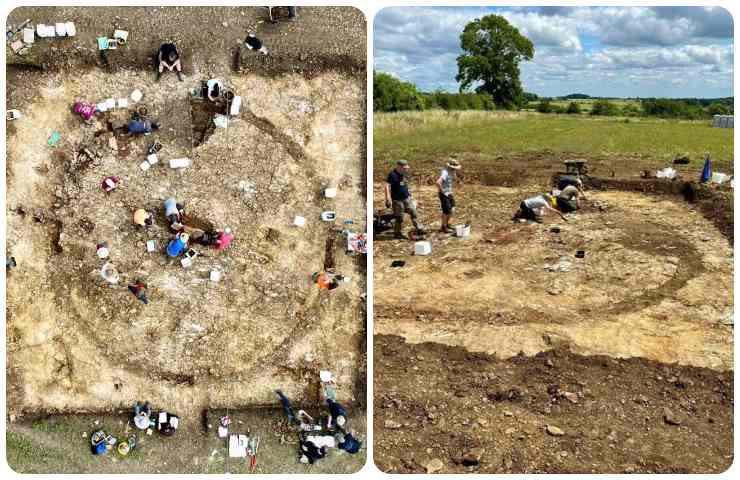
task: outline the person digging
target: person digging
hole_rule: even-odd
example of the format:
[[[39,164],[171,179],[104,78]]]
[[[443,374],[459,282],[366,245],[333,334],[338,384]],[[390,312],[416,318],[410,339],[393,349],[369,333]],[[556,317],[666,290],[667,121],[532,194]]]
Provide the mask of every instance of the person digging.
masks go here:
[[[557,207],[562,213],[567,213],[573,212],[581,208],[581,198],[586,199],[585,195],[581,189],[573,185],[568,185],[557,195],[556,199]]]
[[[553,206],[555,198],[548,194],[542,194],[537,196],[528,198],[522,201],[518,210],[514,216],[513,220],[521,219],[534,221],[538,223],[542,223],[544,215],[548,212],[553,212],[560,216],[563,220],[567,222],[567,218]]]
[[[387,209],[392,207],[395,219],[394,226],[394,238],[399,239],[406,239],[402,232],[402,228],[404,213],[410,216],[417,233],[421,235],[427,232],[418,224],[418,216],[415,202],[411,195],[408,184],[408,173],[410,168],[407,160],[398,160],[394,169],[389,173],[385,187],[385,205]]]
[[[452,190],[457,171],[462,167],[454,158],[446,163],[446,168],[442,169],[441,173],[436,182],[442,211],[441,218],[441,225],[440,232],[445,233],[452,233],[453,231],[449,224],[455,209],[455,201]]]

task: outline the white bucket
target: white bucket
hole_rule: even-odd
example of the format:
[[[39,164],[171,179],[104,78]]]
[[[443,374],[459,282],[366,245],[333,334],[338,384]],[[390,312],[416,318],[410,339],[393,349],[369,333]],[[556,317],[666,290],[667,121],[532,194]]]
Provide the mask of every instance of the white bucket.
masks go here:
[[[221,272],[217,270],[213,270],[211,271],[210,272],[210,279],[211,281],[216,282],[220,281],[221,277]]]
[[[158,156],[155,154],[149,154],[147,157],[147,161],[150,165],[154,165],[158,163]]]
[[[54,25],[37,24],[36,29],[36,34],[41,38],[47,38],[55,36],[56,31]]]
[[[427,255],[431,254],[432,249],[431,248],[431,243],[428,241],[417,241],[414,245],[414,255]]]
[[[155,251],[156,249],[156,244],[155,240],[151,239],[153,240],[149,240],[146,242],[146,246],[147,252],[151,253]]]
[[[135,103],[139,102],[143,97],[143,93],[138,89],[135,89],[131,94],[130,96],[131,100]]]
[[[335,198],[337,195],[337,188],[326,188],[324,191],[324,196],[327,198]]]
[[[306,222],[306,220],[304,217],[300,216],[296,216],[294,219],[293,224],[298,227],[302,227],[305,226]]]
[[[147,171],[151,166],[149,162],[145,160],[140,165],[141,170],[143,171]]]
[[[470,235],[470,229],[471,231],[470,225],[462,225],[462,224],[456,226],[456,236],[460,238],[468,238]]]

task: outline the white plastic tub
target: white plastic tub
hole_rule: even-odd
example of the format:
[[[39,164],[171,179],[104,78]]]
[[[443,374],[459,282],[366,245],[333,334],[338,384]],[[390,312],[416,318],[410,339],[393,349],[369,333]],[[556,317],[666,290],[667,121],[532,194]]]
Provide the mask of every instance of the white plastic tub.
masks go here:
[[[324,196],[327,198],[335,198],[337,195],[337,188],[326,188],[324,191]]]
[[[430,241],[417,241],[414,245],[414,254],[417,255],[422,255],[422,256],[431,254],[432,249]]]
[[[298,227],[302,227],[305,226],[306,222],[306,220],[304,217],[300,216],[296,216],[294,219],[293,224]]]

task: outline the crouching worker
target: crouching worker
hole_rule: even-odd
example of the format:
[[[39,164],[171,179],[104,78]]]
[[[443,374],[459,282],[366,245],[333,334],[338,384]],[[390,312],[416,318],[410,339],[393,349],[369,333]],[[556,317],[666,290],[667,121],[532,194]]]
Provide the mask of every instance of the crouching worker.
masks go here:
[[[166,251],[168,256],[175,258],[181,255],[182,252],[187,249],[189,237],[188,233],[179,233],[174,239],[170,241],[167,247]]]
[[[347,422],[347,413],[344,407],[337,402],[330,398],[326,399],[327,406],[329,410],[329,416],[327,422],[327,429],[332,429],[335,425],[339,430],[344,430]]]
[[[544,214],[548,212],[553,212],[560,216],[564,221],[568,221],[563,214],[553,207],[554,199],[550,194],[542,194],[537,196],[528,198],[522,201],[518,210],[512,219],[515,220],[520,219],[531,220],[542,224]]]
[[[558,209],[564,213],[568,213],[573,212],[581,208],[581,198],[586,198],[582,190],[579,190],[575,185],[568,185],[557,195],[556,200]]]
[[[165,43],[160,46],[157,58],[157,73],[156,80],[158,81],[162,73],[164,73],[165,68],[170,72],[175,71],[180,82],[183,81],[182,68],[180,60],[180,56],[175,45],[172,43]]]
[[[168,198],[164,203],[165,211],[165,215],[170,225],[170,229],[173,231],[179,231],[183,229],[182,218],[184,215],[184,206],[180,204],[173,198]]]
[[[129,291],[138,299],[144,303],[144,304],[148,304],[148,299],[146,293],[147,286],[144,282],[140,280],[136,280],[135,283],[128,286]]]
[[[153,215],[149,212],[143,209],[137,209],[133,215],[133,222],[134,224],[144,228],[147,228],[153,225]]]
[[[136,427],[140,430],[146,430],[149,428],[154,426],[154,423],[151,418],[152,412],[149,402],[145,402],[143,405],[138,401],[134,407],[133,414],[133,422]]]
[[[345,277],[342,275],[327,271],[323,272],[316,272],[312,274],[312,279],[318,286],[321,289],[333,290],[339,287],[341,282],[345,282]]]
[[[73,112],[83,118],[84,122],[89,122],[96,113],[96,105],[83,100],[79,100],[74,103],[73,108]]]
[[[160,126],[157,122],[153,122],[149,120],[140,118],[138,119],[132,119],[128,124],[128,132],[131,134],[137,134],[150,135],[154,131],[159,130]]]

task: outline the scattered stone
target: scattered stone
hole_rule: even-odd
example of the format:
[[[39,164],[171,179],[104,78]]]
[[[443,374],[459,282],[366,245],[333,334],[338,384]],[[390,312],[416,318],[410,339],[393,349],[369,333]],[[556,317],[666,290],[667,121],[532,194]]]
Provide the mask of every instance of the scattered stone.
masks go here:
[[[563,397],[567,399],[569,401],[574,404],[578,403],[578,396],[576,393],[570,392],[563,392]]]
[[[672,425],[676,426],[681,425],[681,419],[674,414],[672,410],[667,407],[663,408],[663,418],[666,424]]]
[[[510,411],[505,410],[503,413],[504,416],[508,417],[512,417],[513,415],[514,414]]]
[[[384,424],[385,428],[390,429],[398,429],[402,427],[402,424],[394,421],[392,420],[386,420]]]
[[[510,435],[516,432],[516,428],[511,427],[507,429],[506,429],[504,433],[507,435]]]
[[[565,435],[565,432],[560,428],[556,426],[552,425],[547,425],[546,429],[547,433],[553,436],[561,436]]]
[[[436,458],[428,462],[426,466],[425,465],[426,473],[430,474],[435,473],[439,471],[444,467],[444,464],[440,459]]]

